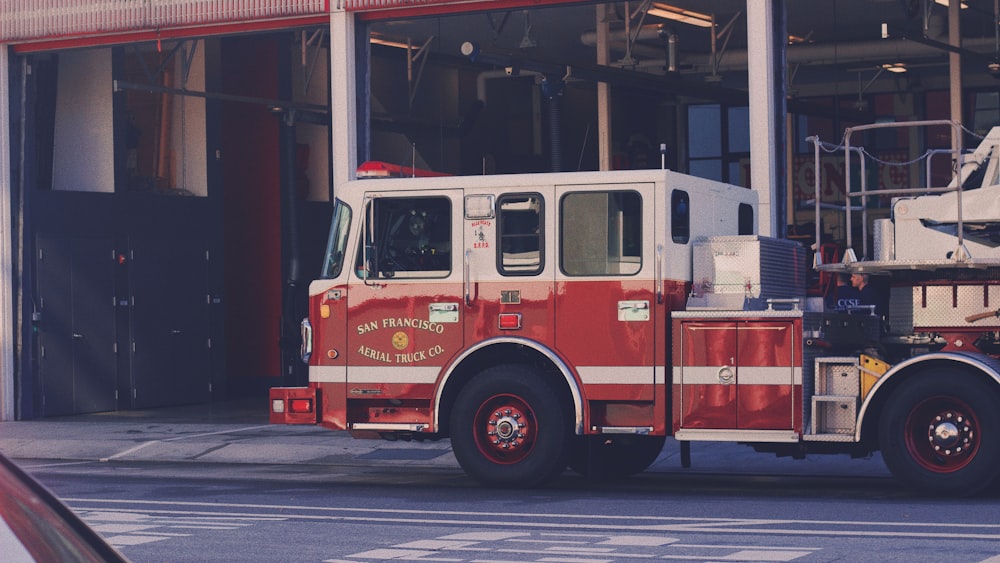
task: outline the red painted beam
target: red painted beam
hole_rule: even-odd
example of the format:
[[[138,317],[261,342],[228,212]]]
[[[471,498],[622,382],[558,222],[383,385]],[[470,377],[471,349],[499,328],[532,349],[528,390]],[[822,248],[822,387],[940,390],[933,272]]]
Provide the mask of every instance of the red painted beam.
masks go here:
[[[49,37],[13,45],[14,52],[20,54],[65,49],[158,41],[187,38],[227,35],[322,25],[329,25],[329,14],[316,14],[312,15],[245,22],[196,25],[156,30],[144,30],[64,37]]]
[[[455,14],[480,11],[499,11],[565,4],[595,4],[599,2],[582,2],[578,0],[433,0],[397,0],[393,4],[391,0],[348,0],[344,10],[357,12],[359,20],[372,21],[410,17]]]

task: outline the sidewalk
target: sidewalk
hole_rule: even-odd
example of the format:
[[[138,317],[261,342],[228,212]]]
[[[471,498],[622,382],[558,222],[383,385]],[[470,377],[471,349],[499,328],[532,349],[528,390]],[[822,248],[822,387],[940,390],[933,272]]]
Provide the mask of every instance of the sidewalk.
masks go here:
[[[13,459],[77,461],[131,461],[239,463],[318,464],[359,463],[372,456],[385,457],[394,462],[417,462],[427,464],[456,464],[447,441],[416,443],[404,443],[354,439],[344,432],[333,432],[318,426],[286,426],[269,424],[267,400],[263,398],[178,407],[104,413],[0,423],[0,452]],[[394,459],[389,450],[404,450]]]
[[[458,467],[447,440],[428,442],[402,442],[354,439],[345,432],[334,432],[318,426],[269,425],[266,398],[189,406],[71,416],[28,421],[0,422],[0,452],[12,459],[73,461],[184,462],[214,463],[352,465],[379,463],[403,465]],[[868,459],[851,459],[845,455],[815,455],[800,461],[756,452],[747,446],[722,442],[692,443],[692,468],[681,469],[678,443],[669,438],[664,450],[649,471],[673,472],[855,476],[889,476],[878,454]]]

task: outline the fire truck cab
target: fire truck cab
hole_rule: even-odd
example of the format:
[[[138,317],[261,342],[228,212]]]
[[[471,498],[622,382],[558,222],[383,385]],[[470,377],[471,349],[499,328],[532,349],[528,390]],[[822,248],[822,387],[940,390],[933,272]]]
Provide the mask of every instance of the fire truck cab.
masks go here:
[[[690,288],[693,243],[711,235],[754,235],[756,194],[752,191],[665,170],[642,170],[605,174],[596,172],[469,177],[411,178],[353,181],[340,188],[322,278],[310,284],[310,315],[303,328],[311,386],[272,390],[274,421],[319,423],[360,436],[390,436],[416,439],[450,437],[458,460],[473,475],[489,483],[530,486],[564,470],[588,435],[622,435],[627,455],[637,456],[627,473],[644,469],[659,453],[670,427],[667,387],[670,313],[684,308]]]

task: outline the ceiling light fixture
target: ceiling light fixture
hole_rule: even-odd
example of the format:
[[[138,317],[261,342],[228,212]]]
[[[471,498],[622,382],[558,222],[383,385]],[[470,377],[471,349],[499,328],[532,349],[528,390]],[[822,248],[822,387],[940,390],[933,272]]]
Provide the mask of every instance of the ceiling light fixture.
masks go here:
[[[418,48],[413,45],[403,40],[391,38],[378,34],[372,33],[369,40],[371,44],[375,44],[404,49],[413,49]]]
[[[906,67],[905,63],[887,63],[882,65],[882,69],[889,72],[898,73],[904,73],[908,70]]]
[[[714,27],[714,16],[680,8],[666,4],[654,2],[647,11],[647,14],[666,19],[705,28],[710,28]]]

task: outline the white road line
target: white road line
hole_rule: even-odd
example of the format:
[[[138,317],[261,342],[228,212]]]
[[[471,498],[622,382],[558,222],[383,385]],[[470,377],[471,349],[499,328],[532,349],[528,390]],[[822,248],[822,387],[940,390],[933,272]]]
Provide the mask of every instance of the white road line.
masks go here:
[[[872,526],[923,527],[938,529],[950,527],[959,528],[981,528],[992,529],[1000,533],[1000,524],[951,523],[939,522],[909,522],[813,520],[779,519],[755,519],[712,517],[687,517],[591,514],[570,514],[539,513],[531,515],[536,518],[554,518],[570,520],[600,520],[670,522],[708,523],[714,525],[744,524],[748,525],[805,524],[816,524],[865,527]],[[62,500],[70,502],[82,502],[134,504],[165,506],[252,508],[287,511],[288,510],[388,514],[401,514],[451,516],[484,516],[484,512],[468,511],[437,511],[389,508],[385,509],[348,507],[329,507],[305,505],[289,505],[246,503],[227,503],[192,501],[158,501],[154,500],[63,498]],[[490,511],[489,516],[493,521],[503,517],[524,517],[523,513],[514,512],[506,513]],[[585,538],[589,534],[579,534]],[[197,514],[205,514],[201,512],[191,512]],[[510,534],[510,538],[519,534]]]
[[[534,515],[531,521],[499,520],[500,514],[490,513],[488,522],[485,514],[472,512],[428,511],[249,504],[64,498],[76,510],[102,510],[85,504],[112,503],[130,505],[141,505],[145,508],[116,508],[117,511],[168,515],[234,517],[262,517],[251,512],[239,513],[230,510],[249,508],[281,512],[282,518],[299,520],[484,526],[492,522],[502,521],[505,528],[646,532],[673,532],[775,535],[811,535],[831,537],[900,537],[954,539],[1000,540],[1000,524],[983,524],[927,523],[785,520],[659,517],[587,515]],[[172,506],[196,508],[210,508],[215,510],[178,510],[149,508],[153,506]],[[650,521],[646,524],[604,523],[599,520],[623,521]],[[909,528],[913,530],[870,530],[874,526],[897,528]],[[979,533],[960,532],[956,529],[983,531]],[[392,516],[402,514],[422,515],[422,517]],[[455,516],[474,516],[478,518],[448,518]],[[308,514],[290,514],[294,509]],[[839,529],[823,529],[822,526],[834,526]],[[559,519],[565,522],[552,522],[545,519]],[[580,522],[583,518],[595,522]],[[789,527],[800,524],[802,528]]]
[[[658,557],[654,554],[649,554],[617,552],[613,550],[592,552],[587,550],[566,550],[556,547],[543,550],[524,550],[496,549],[497,553],[511,554],[542,555],[549,557],[565,556],[570,557],[594,557],[603,559],[606,558],[631,560],[648,559],[652,559]],[[548,560],[552,559],[540,559],[539,561]]]
[[[144,442],[133,447],[104,458],[100,458],[99,461],[106,462],[128,455],[152,445],[169,442],[226,434],[234,433],[271,427],[273,425],[257,425],[259,426],[245,427],[236,429],[205,433],[190,435],[178,436],[159,440],[155,440]]]
[[[518,538],[505,540],[506,541],[514,542],[533,543],[558,544],[590,545],[584,541],[564,540],[542,539]]]
[[[179,533],[158,532],[152,531],[143,531],[141,535],[148,536],[161,536],[165,538],[180,538],[191,537],[191,534]]]
[[[148,534],[144,535],[118,535],[103,538],[114,547],[121,547],[145,544],[158,541],[162,541],[170,538],[151,535]]]
[[[32,470],[41,468],[58,467],[89,464],[94,463],[92,459],[85,461],[62,462],[54,463],[50,463],[34,465],[30,465],[19,463],[19,467],[26,470]]]
[[[744,545],[704,544],[688,544],[679,543],[670,545],[673,547],[698,548],[717,549],[741,549],[745,550],[762,549],[762,546]],[[813,547],[797,546],[791,547],[767,546],[766,550],[809,550],[816,551],[824,549],[820,547]]]
[[[536,560],[539,563],[613,563],[615,559],[592,559],[570,558],[550,558],[543,558]]]

